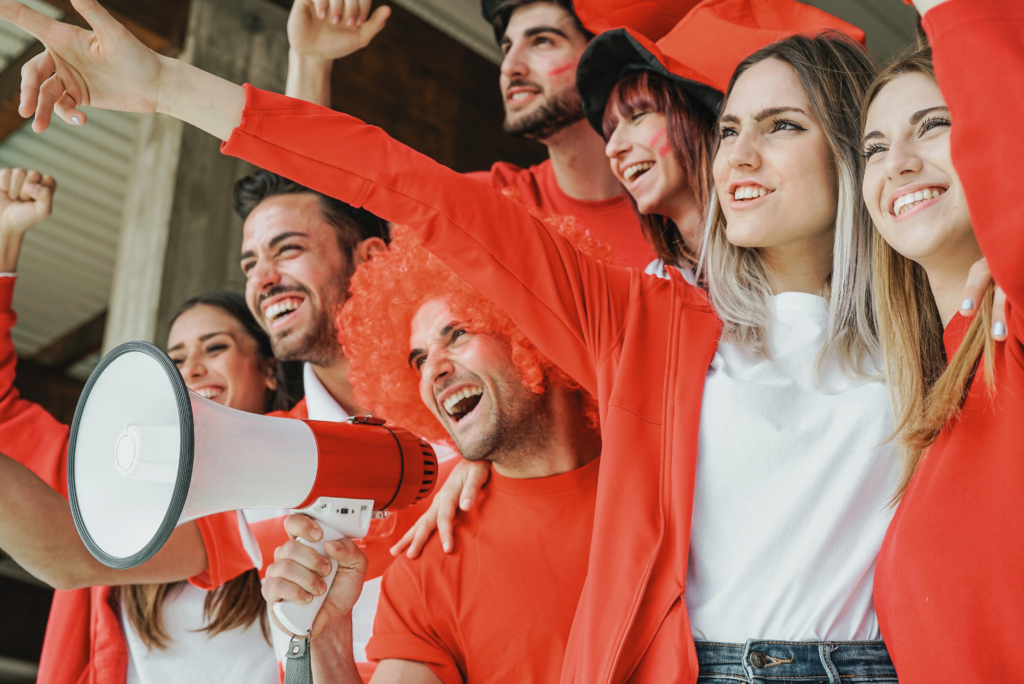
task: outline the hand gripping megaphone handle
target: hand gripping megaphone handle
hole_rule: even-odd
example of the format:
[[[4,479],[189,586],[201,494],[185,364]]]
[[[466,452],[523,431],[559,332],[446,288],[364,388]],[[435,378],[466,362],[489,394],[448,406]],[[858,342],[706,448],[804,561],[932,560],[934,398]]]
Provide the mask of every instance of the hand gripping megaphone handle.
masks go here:
[[[333,584],[338,564],[325,553],[325,543],[343,538],[359,539],[366,536],[372,516],[373,500],[320,498],[311,506],[298,512],[308,515],[319,522],[323,532],[321,540],[313,542],[298,537],[298,541],[330,559],[332,567],[331,571],[325,579],[326,590],[307,604],[301,604],[290,602],[280,602],[273,605],[273,611],[283,627],[295,636],[308,636],[313,623]]]
[[[297,636],[308,636],[315,618],[324,602],[329,591],[333,584],[338,565],[337,561],[330,559],[332,568],[328,576],[324,578],[326,585],[325,593],[314,597],[309,604],[302,604],[290,602],[279,602],[273,605],[273,609],[279,621],[288,631]],[[323,527],[323,538],[317,542],[311,542],[302,538],[298,539],[301,543],[312,548],[322,555],[327,556],[324,548],[325,542],[341,539],[344,535],[328,527]]]

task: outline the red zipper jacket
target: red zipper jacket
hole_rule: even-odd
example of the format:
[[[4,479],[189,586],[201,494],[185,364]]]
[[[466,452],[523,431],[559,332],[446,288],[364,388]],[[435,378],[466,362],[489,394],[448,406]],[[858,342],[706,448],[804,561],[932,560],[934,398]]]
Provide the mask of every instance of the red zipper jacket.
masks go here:
[[[468,179],[399,144],[378,129],[346,115],[246,86],[247,103],[240,124],[222,150],[397,223],[411,224],[428,247],[474,287],[504,308],[539,349],[599,399],[604,453],[587,578],[568,644],[562,682],[601,682],[695,682],[697,662],[683,597],[685,583],[703,381],[720,337],[720,323],[701,290],[684,282],[674,270],[670,281],[594,262],[529,214],[525,208],[475,180]]]
[[[923,460],[891,524],[878,557],[874,594],[879,623],[902,684],[920,684],[944,681],[971,684],[1015,680],[1024,637],[1024,509],[1020,498],[1024,480],[1024,451],[1019,434],[1024,423],[1024,231],[1017,202],[1019,168],[1024,158],[1024,142],[1014,127],[1024,113],[1024,96],[1017,76],[1024,77],[1024,6],[1017,0],[954,0],[928,11],[923,23],[931,42],[937,79],[951,114],[951,154],[969,206],[975,233],[993,274],[1008,298],[1008,340],[996,344],[993,360],[995,397],[987,396],[983,367],[974,379],[959,416],[947,424]],[[947,328],[945,338],[950,354],[958,347],[967,323],[957,315]]]

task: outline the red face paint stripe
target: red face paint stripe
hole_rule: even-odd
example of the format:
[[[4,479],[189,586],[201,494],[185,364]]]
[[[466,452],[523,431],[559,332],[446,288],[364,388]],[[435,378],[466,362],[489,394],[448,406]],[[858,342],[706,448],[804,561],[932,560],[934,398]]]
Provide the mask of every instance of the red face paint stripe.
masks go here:
[[[649,142],[649,147],[654,148],[658,145],[659,141],[665,136],[667,132],[667,128],[663,128],[656,132]]]
[[[673,151],[673,148],[671,142],[667,142],[657,150],[657,154],[661,157],[663,157],[667,155]]]
[[[548,74],[549,77],[554,77],[560,75],[569,71],[576,68],[577,64],[578,63],[574,62],[573,63],[552,69]]]

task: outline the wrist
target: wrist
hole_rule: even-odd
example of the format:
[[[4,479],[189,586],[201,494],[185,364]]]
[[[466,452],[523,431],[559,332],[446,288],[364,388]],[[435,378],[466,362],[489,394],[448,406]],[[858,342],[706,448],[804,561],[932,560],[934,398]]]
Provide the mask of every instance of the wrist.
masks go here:
[[[310,76],[322,76],[330,73],[334,60],[329,58],[325,58],[319,55],[311,53],[302,53],[290,48],[289,53],[288,62],[290,66],[294,66],[300,73]]]
[[[339,615],[320,628],[315,636],[311,636],[309,643],[311,662],[314,675],[313,679],[317,682],[362,682],[355,663],[353,647],[353,636],[351,612]],[[331,673],[329,678],[317,675]]]
[[[0,272],[5,273],[16,273],[18,260],[20,254],[24,233],[8,232],[10,233],[0,233]]]
[[[158,77],[156,81],[156,90],[154,96],[154,112],[174,116],[172,109],[175,98],[173,94],[175,86],[174,81],[181,78],[181,71],[179,67],[184,63],[179,60],[170,58],[157,53],[156,57],[160,67]]]

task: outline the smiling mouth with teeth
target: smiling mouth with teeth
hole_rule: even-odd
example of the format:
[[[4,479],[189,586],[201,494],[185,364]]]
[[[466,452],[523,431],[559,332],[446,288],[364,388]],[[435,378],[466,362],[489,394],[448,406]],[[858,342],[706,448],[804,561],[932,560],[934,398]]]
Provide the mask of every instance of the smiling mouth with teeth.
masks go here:
[[[206,399],[213,400],[224,392],[224,388],[209,386],[192,390],[196,393]]]
[[[642,175],[652,168],[656,164],[653,162],[647,161],[649,162],[641,162],[630,165],[623,170],[623,176],[627,182],[632,182],[636,178]]]
[[[940,187],[933,187],[918,191],[908,193],[896,199],[894,203],[892,213],[897,217],[911,210],[917,206],[922,202],[939,197],[945,193],[945,189]]]
[[[279,319],[298,308],[302,303],[302,299],[292,298],[288,298],[268,306],[264,311],[264,315],[266,319],[272,322]]]
[[[742,186],[734,190],[733,196],[734,200],[742,201],[743,200],[751,200],[763,197],[773,192],[763,187],[755,186]]]
[[[445,412],[456,422],[458,422],[471,412],[479,403],[484,390],[479,387],[473,387],[464,389],[455,393],[443,401],[443,405]]]

